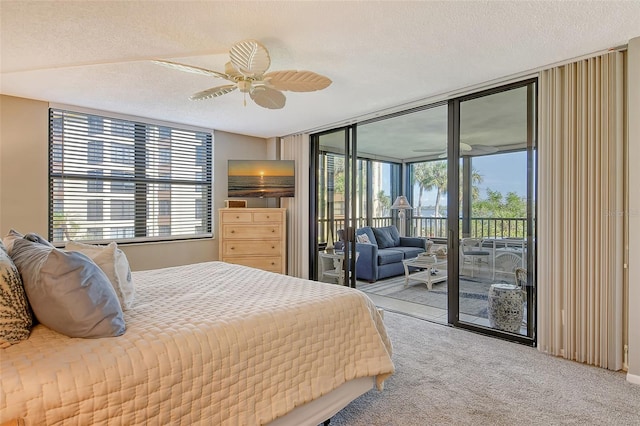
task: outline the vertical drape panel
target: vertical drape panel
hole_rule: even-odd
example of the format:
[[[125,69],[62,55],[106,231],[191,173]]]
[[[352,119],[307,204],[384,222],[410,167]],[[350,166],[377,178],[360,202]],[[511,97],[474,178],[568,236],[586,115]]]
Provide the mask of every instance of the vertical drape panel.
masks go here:
[[[574,360],[615,370],[622,368],[623,345],[622,341],[623,319],[623,254],[624,170],[623,155],[625,143],[624,124],[624,68],[623,53],[615,52],[541,72],[540,84],[539,186],[538,269],[538,346],[541,351]]]
[[[285,137],[281,141],[281,160],[295,160],[295,198],[281,198],[281,206],[287,209],[288,217],[288,275],[309,279],[309,182],[310,154],[309,135],[303,134]]]

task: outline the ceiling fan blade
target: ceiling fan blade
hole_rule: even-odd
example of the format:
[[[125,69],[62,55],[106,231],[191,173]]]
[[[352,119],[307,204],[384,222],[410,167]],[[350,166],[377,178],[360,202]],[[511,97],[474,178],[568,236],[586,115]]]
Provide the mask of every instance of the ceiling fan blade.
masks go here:
[[[329,86],[332,82],[329,78],[310,71],[301,71],[290,70],[286,71],[276,71],[265,74],[264,79],[268,81],[269,85],[276,89],[281,90],[299,92],[310,92],[324,89]]]
[[[169,68],[176,69],[181,71],[193,73],[203,75],[212,76],[229,80],[234,81],[226,74],[215,71],[193,66],[168,61],[160,60],[153,60],[152,62]]]
[[[284,107],[286,100],[285,95],[281,92],[277,90],[267,87],[263,86],[257,86],[259,87],[254,87],[250,94],[250,96],[254,101],[257,104],[262,107],[270,109],[280,109]]]
[[[233,65],[230,61],[225,64],[225,72],[232,80],[236,77],[241,77],[242,75]]]
[[[246,40],[236,43],[230,50],[230,55],[231,63],[238,72],[247,77],[252,77],[261,76],[270,67],[270,56],[265,46],[255,40]]]
[[[236,90],[237,86],[235,85],[223,85],[225,86],[220,86],[212,88],[196,93],[189,98],[192,100],[202,100],[216,97],[221,96],[230,92]]]
[[[486,145],[472,145],[471,147],[472,149],[461,154],[464,156],[476,156],[495,153],[499,150],[497,147]]]

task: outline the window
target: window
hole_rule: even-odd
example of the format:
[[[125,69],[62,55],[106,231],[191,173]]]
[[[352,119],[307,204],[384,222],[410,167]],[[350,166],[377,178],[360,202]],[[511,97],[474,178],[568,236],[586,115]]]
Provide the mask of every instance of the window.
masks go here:
[[[91,240],[101,240],[103,237],[103,229],[101,228],[91,228],[91,227],[87,229],[87,238]]]
[[[112,180],[111,183],[111,191],[115,193],[135,193],[135,182],[133,181],[134,175],[130,172],[118,170],[112,170],[111,173]]]
[[[85,117],[88,124],[88,133],[91,135],[99,134],[103,132],[103,118],[98,116],[93,115],[89,115]]]
[[[91,199],[87,201],[87,221],[101,221],[103,218],[103,199]],[[55,199],[54,204],[55,206]]]
[[[135,236],[135,228],[133,227],[112,227],[110,232],[111,238],[116,239],[134,238]]]
[[[50,109],[50,200],[49,237],[56,243],[72,237],[77,240],[96,240],[122,238],[145,241],[165,239],[210,237],[212,229],[212,133],[195,131],[55,109]]]
[[[103,145],[102,141],[96,140],[92,140],[88,142],[87,159],[87,164],[101,164],[103,161]]]
[[[112,220],[133,220],[135,216],[135,207],[134,200],[121,200],[111,200],[111,210],[110,212]]]
[[[115,136],[119,136],[127,138],[133,138],[135,131],[135,127],[134,123],[121,120],[111,120],[110,125],[111,123],[111,134]]]
[[[159,151],[159,163],[165,165],[170,164],[171,162],[171,152],[169,148],[161,148]],[[196,165],[197,163],[197,153],[196,155]]]
[[[171,205],[170,200],[160,200],[159,203],[159,215],[165,216],[169,216],[171,213]]]
[[[134,147],[133,143],[129,144],[119,143],[111,143],[111,161],[117,164],[134,165]]]
[[[87,183],[87,192],[96,193],[103,192],[103,179],[102,181],[103,171],[101,170],[89,170],[88,173],[89,177]]]

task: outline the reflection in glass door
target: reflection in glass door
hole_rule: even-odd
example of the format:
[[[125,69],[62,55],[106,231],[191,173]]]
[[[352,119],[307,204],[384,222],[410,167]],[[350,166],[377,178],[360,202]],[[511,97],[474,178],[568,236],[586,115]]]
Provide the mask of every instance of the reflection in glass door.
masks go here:
[[[355,287],[355,275],[348,272],[355,270],[355,257],[350,254],[355,253],[352,242],[354,229],[358,211],[366,209],[364,198],[357,195],[363,191],[362,174],[366,172],[366,164],[355,160],[354,151],[355,143],[352,138],[352,128],[346,128],[321,134],[313,135],[315,167],[317,171],[315,178],[316,184],[311,187],[316,187],[316,229],[311,232],[315,236],[313,272],[316,280]]]
[[[535,157],[535,81],[465,98],[458,102],[459,132],[454,151],[457,157],[458,189],[457,193],[458,239],[458,287],[457,296],[458,324],[490,329],[491,334],[505,334],[516,340],[534,339],[535,251],[534,207]]]

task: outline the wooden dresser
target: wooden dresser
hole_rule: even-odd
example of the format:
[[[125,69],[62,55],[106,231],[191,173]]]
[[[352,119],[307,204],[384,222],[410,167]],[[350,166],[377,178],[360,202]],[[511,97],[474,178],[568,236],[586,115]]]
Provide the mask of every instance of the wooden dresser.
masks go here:
[[[279,273],[286,274],[286,209],[282,208],[224,208],[219,210],[219,252],[220,260],[231,263],[239,264]]]

